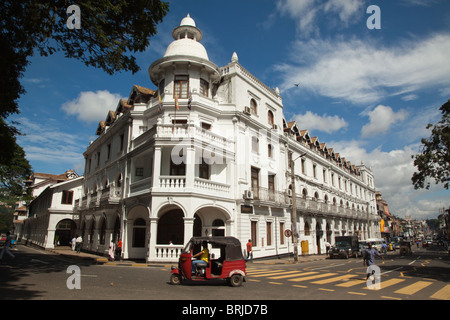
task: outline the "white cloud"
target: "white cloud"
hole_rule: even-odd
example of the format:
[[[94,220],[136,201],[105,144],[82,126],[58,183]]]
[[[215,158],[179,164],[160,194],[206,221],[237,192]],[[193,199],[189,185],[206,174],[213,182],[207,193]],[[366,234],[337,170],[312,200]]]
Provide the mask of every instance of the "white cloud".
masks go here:
[[[76,115],[79,120],[87,122],[96,122],[105,119],[109,110],[115,110],[118,103],[121,98],[120,94],[111,93],[107,90],[99,90],[95,92],[89,91],[85,92],[81,92],[77,98],[71,101],[65,102],[60,108],[70,115]]]
[[[365,12],[362,8],[364,5],[364,1],[358,0],[280,0],[276,3],[276,7],[279,12],[284,15],[288,15],[292,18],[297,21],[297,25],[298,31],[301,36],[308,36],[312,33],[320,34],[318,22],[325,14],[326,16],[326,21],[335,25],[338,23],[346,27],[352,22],[358,21],[356,14],[359,12],[362,18]]]
[[[84,162],[83,153],[88,143],[88,137],[78,134],[71,134],[58,129],[58,123],[52,120],[44,125],[24,117],[22,117],[16,120],[21,124],[17,127],[26,135],[18,136],[18,143],[25,149],[26,157],[30,162],[39,162],[47,164],[52,170],[45,173],[51,173],[58,174],[63,172],[68,169],[82,170],[76,172],[81,173],[84,168]]]
[[[296,115],[293,117],[299,127],[303,129],[307,129],[310,131],[320,131],[328,133],[332,133],[344,128],[348,127],[348,123],[344,119],[337,116],[337,115],[331,116],[325,115],[321,116],[310,111],[308,111],[304,114]]]
[[[411,180],[411,178],[416,169],[413,164],[412,155],[417,153],[419,144],[413,144],[389,151],[383,151],[380,146],[372,150],[368,150],[362,141],[354,140],[349,141],[333,141],[326,143],[347,160],[352,162],[353,164],[358,165],[363,161],[365,165],[371,169],[374,175],[374,179],[376,190],[381,192],[383,197],[387,201],[391,213],[397,216],[403,217],[409,215],[416,219],[429,218],[435,217],[443,203],[448,203],[448,194],[439,194],[439,186],[432,186],[431,190],[414,190]]]
[[[400,92],[411,97],[411,93],[415,90],[423,88],[435,87],[443,89],[450,87],[450,65],[448,61],[448,52],[450,52],[450,34],[436,34],[422,40],[416,39],[399,43],[394,47],[384,47],[376,43],[355,39],[320,40],[296,41],[292,49],[292,63],[278,64],[274,68],[282,73],[283,82],[280,88],[286,90],[291,89],[294,83],[301,83],[305,89],[324,96],[346,100],[356,104],[363,104],[374,103],[385,96],[396,95]]]
[[[374,135],[386,133],[394,123],[405,120],[408,114],[405,110],[401,110],[395,113],[390,106],[378,105],[376,108],[368,112],[369,119],[369,123],[363,126],[361,130],[361,134],[363,138],[372,136]]]

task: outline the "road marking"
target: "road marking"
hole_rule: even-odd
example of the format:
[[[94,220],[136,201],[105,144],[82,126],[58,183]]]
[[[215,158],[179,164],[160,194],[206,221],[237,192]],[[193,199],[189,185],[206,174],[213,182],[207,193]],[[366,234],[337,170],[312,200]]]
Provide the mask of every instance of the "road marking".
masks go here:
[[[403,300],[401,298],[393,297],[385,296],[381,296],[381,298],[387,299],[398,300]]]
[[[36,262],[44,264],[48,264],[50,263],[41,260],[35,259],[31,259],[30,263],[31,262]]]
[[[361,284],[366,283],[366,280],[359,279],[355,279],[357,280],[348,281],[344,283],[338,284],[335,285],[341,287],[346,287],[346,288],[357,285]]]
[[[322,280],[320,280],[312,282],[312,283],[317,284],[327,284],[333,282],[335,282],[348,279],[349,278],[355,277],[355,275],[347,274],[348,275],[344,275],[336,277],[326,279]]]
[[[396,291],[394,292],[397,293],[409,295],[412,295],[419,291],[420,290],[425,288],[432,284],[432,282],[422,281],[417,281],[417,282],[413,284],[403,288]]]
[[[299,285],[292,285],[293,287],[304,288],[309,288],[307,286]]]
[[[295,274],[281,275],[282,276],[269,277],[269,279],[281,279],[293,277],[300,275],[298,274],[303,275],[308,275],[317,274],[317,272],[311,272],[299,273],[298,271],[294,271],[296,272]]]
[[[324,288],[320,288],[317,290],[326,291],[333,292],[336,290]]]
[[[285,272],[287,271],[282,272],[284,271],[280,271],[278,272],[272,272],[256,274],[251,274],[249,275],[253,278],[258,277],[262,277],[274,275],[279,275],[287,273]]]
[[[310,269],[308,269],[312,271],[316,270],[320,270],[334,267],[346,265],[346,263],[342,264],[332,265],[329,266],[317,268]]]
[[[447,285],[432,295],[431,298],[445,300],[450,300],[450,285]]]
[[[348,294],[359,295],[364,295],[365,297],[366,293],[352,292],[348,292]]]
[[[279,272],[283,272],[283,270],[262,270],[260,271],[247,271],[247,274],[256,275],[261,275],[274,273]]]
[[[374,290],[378,290],[383,289],[396,284],[404,281],[404,279],[393,278],[385,281],[382,281],[378,284],[380,284],[380,289],[371,289]],[[367,287],[363,289],[367,289],[371,290]]]
[[[267,282],[270,284],[281,285],[284,283],[274,282]]]
[[[326,273],[324,274],[315,275],[311,276],[301,277],[293,279],[288,279],[288,281],[298,282],[303,281],[315,279],[320,278],[336,275],[336,273]]]

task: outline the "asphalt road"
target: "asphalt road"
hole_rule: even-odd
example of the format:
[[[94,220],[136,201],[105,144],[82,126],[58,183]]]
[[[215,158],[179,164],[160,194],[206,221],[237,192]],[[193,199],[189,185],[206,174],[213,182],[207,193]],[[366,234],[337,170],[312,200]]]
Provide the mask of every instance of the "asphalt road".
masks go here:
[[[298,301],[349,300],[450,300],[450,260],[447,253],[438,248],[416,250],[412,256],[401,256],[391,253],[386,256],[384,261],[378,260],[380,279],[372,289],[367,288],[366,277],[366,268],[362,264],[361,259],[328,259],[298,264],[247,264],[247,280],[242,287],[236,288],[229,287],[221,280],[206,282],[185,282],[178,286],[168,284],[170,268],[166,266],[147,266],[143,267],[100,265],[87,261],[73,259],[57,255],[38,249],[19,245],[14,253],[16,257],[13,261],[6,258],[0,266],[0,277],[1,299],[20,300],[152,300],[167,306],[167,301],[178,300],[176,312],[195,312],[195,309],[181,309],[187,307],[192,307],[191,301],[198,305],[202,301],[227,300],[226,304],[261,304],[276,300]],[[73,273],[72,268],[78,269],[80,273]],[[237,311],[242,313],[244,308]]]

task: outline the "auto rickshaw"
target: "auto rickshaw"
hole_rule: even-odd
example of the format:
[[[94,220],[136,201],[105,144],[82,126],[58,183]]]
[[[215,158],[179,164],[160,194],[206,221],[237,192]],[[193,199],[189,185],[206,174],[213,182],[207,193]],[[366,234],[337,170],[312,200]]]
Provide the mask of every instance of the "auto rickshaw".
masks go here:
[[[400,255],[412,255],[411,246],[411,245],[410,241],[400,241],[399,244],[400,248],[399,246],[400,252],[399,250]]]
[[[208,237],[192,237],[183,250],[179,258],[178,267],[172,266],[170,279],[170,283],[174,285],[179,285],[183,280],[204,281],[219,279],[224,279],[233,287],[241,286],[243,281],[245,281],[246,271],[246,266],[244,258],[242,254],[241,243],[237,238],[232,237],[214,236]],[[198,264],[194,274],[192,274],[192,258],[194,254],[200,251],[200,245],[206,241],[209,250],[210,247],[214,253],[220,251],[220,257],[216,258],[216,254],[210,252],[208,262],[205,267]]]

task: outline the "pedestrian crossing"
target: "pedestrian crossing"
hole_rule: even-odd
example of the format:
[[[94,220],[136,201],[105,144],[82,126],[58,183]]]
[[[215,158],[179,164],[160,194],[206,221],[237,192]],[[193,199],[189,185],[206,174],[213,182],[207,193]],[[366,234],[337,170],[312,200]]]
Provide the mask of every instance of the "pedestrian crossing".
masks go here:
[[[412,282],[404,277],[394,277],[382,276],[380,281],[377,285],[367,286],[366,277],[365,273],[361,272],[332,272],[301,270],[292,270],[261,268],[247,268],[247,281],[252,282],[259,282],[264,281],[269,284],[276,285],[285,285],[297,288],[310,289],[314,289],[332,292],[340,288],[348,288],[348,294],[366,296],[372,291],[376,291],[381,293],[390,295],[381,295],[381,298],[390,299],[405,299],[416,295],[422,298],[424,294],[432,299],[446,300],[450,300],[450,284],[446,285],[432,280],[422,279]]]

